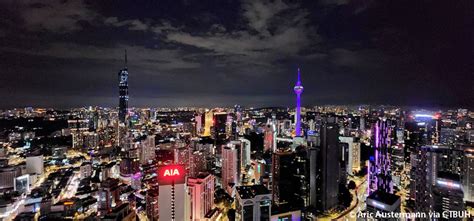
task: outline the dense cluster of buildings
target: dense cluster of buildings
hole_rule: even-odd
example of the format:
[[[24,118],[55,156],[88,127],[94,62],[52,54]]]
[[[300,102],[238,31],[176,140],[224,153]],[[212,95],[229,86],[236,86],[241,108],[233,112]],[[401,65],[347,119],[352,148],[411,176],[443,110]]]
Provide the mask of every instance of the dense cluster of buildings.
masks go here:
[[[247,221],[341,219],[354,212],[402,212],[469,211],[474,201],[474,113],[464,109],[430,111],[405,109],[387,106],[326,106],[307,108],[301,106],[303,90],[300,72],[294,90],[296,97],[296,108],[245,108],[238,105],[232,108],[128,108],[128,70],[126,66],[119,73],[119,108],[90,107],[66,110],[31,108],[4,110],[0,112],[0,220],[49,220],[54,219],[77,220],[204,220],[242,220]]]

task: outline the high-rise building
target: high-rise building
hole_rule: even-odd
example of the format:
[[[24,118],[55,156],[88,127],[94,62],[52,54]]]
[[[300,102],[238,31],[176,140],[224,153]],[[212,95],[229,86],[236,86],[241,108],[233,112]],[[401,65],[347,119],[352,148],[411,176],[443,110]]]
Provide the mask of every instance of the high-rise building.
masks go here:
[[[461,180],[459,175],[446,172],[438,172],[436,180],[432,193],[433,201],[433,210],[442,214],[450,213],[448,212],[453,211],[459,211],[457,212],[465,211],[465,207],[463,199],[464,197]]]
[[[241,166],[244,167],[251,165],[251,144],[250,140],[242,138],[240,138],[239,141],[241,141],[240,156],[241,154],[240,160],[241,158]]]
[[[293,172],[293,188],[295,188],[293,200],[289,202],[294,205],[295,209],[304,207],[308,207],[310,204],[309,194],[310,190],[309,183],[310,183],[309,176],[310,169],[309,166],[310,162],[308,158],[308,151],[307,147],[303,146],[297,146],[294,152],[294,159],[292,164]]]
[[[119,195],[120,197],[120,191],[119,180],[117,179],[110,178],[101,183],[98,193],[98,209],[101,215],[102,214],[106,214],[111,211],[111,209],[119,205],[120,205],[121,201]]]
[[[359,171],[361,162],[360,157],[361,153],[360,152],[360,143],[356,141],[357,140],[353,137],[342,137],[343,136],[339,137],[339,139],[342,143],[347,143],[348,145],[347,173],[351,175],[353,175],[354,171]]]
[[[263,151],[265,152],[274,150],[273,149],[273,144],[274,140],[273,135],[274,137],[273,127],[269,124],[267,124],[264,130],[264,147]]]
[[[159,215],[159,220],[167,220],[182,221],[189,220],[188,210],[187,209],[186,178],[186,173],[184,165],[167,165],[158,167],[157,175],[158,179],[159,189],[158,199]]]
[[[213,129],[211,132],[216,143],[219,144],[223,143],[226,138],[227,138],[227,134],[226,131],[228,114],[225,112],[216,112],[215,114],[214,112],[213,123]]]
[[[316,186],[317,190],[316,193],[317,203],[316,208],[322,211],[326,211],[336,206],[338,202],[340,176],[340,162],[341,150],[339,146],[339,128],[337,124],[333,123],[326,123],[326,122],[321,125],[320,134],[320,141],[319,150],[317,153],[317,171]],[[312,189],[316,187],[309,187]]]
[[[464,168],[465,173],[463,177],[463,181],[464,199],[467,202],[474,202],[474,149],[472,148],[467,148],[463,151],[465,152],[464,165],[465,170]]]
[[[390,120],[384,119],[380,119],[374,124],[373,131],[373,137],[374,155],[370,159],[368,187],[369,194],[377,190],[387,193],[392,193],[393,184],[392,183],[390,160],[390,150],[392,142],[391,137],[392,129],[392,125]]]
[[[320,169],[318,167],[319,160],[318,159],[318,155],[320,150],[321,149],[312,147],[308,149],[309,153],[308,155],[309,159],[309,164],[310,168],[309,171],[310,175],[309,176],[310,178],[309,183],[310,187],[309,198],[309,203],[312,208],[316,208],[318,204],[318,193],[319,189],[318,184]]]
[[[150,188],[146,193],[146,212],[148,220],[153,221],[158,221],[159,219],[159,212],[158,197],[159,191],[157,187],[153,188]]]
[[[207,155],[206,152],[202,151],[193,151],[189,156],[189,175],[190,177],[194,177],[198,175],[200,172],[204,172],[207,171],[207,162],[206,158],[208,157],[208,153]]]
[[[239,183],[240,171],[238,160],[239,150],[232,145],[227,145],[222,147],[222,183],[223,189],[227,191],[230,195],[232,192],[233,187]]]
[[[293,151],[289,150],[276,152],[272,154],[272,201],[276,209],[283,210],[294,209],[308,206],[309,202],[309,169],[308,154],[304,146],[299,146]]]
[[[128,108],[128,102],[129,98],[128,91],[128,75],[127,58],[127,54],[125,50],[125,64],[124,68],[120,70],[118,74],[119,86],[119,120],[120,122],[125,124]]]
[[[203,131],[202,132],[203,125],[204,119],[203,121],[204,115],[205,114],[196,114],[194,120],[195,124],[196,134],[201,135],[202,135]]]
[[[428,213],[434,211],[438,211],[437,209],[442,208],[436,205],[442,204],[442,200],[452,198],[453,203],[456,197],[456,201],[463,200],[462,195],[459,200],[459,189],[462,193],[462,190],[460,178],[464,175],[463,167],[465,152],[459,147],[431,145],[433,146],[418,147],[414,155],[416,158],[412,167],[411,175],[413,179],[410,185],[414,187],[411,190],[412,197],[415,201],[415,210],[421,212]],[[453,209],[458,207],[453,205]],[[462,204],[456,203],[458,206]]]
[[[447,145],[451,145],[455,144],[457,140],[456,139],[456,130],[453,128],[441,128],[440,131],[440,139],[439,143],[442,144]]]
[[[291,164],[294,157],[291,151],[280,151],[272,154],[272,187],[271,185],[272,193],[272,200],[274,205],[279,205],[288,203],[289,198],[293,197],[289,190],[292,190],[292,176],[293,176],[291,168]]]
[[[298,67],[298,79],[296,84],[294,87],[294,91],[296,95],[296,101],[295,120],[295,136],[300,136],[304,135],[301,133],[301,94],[302,94],[304,89],[302,85],[300,74],[300,70]]]
[[[152,161],[155,157],[155,136],[153,135],[148,135],[145,137],[143,137],[139,139],[139,149],[140,157],[139,157],[141,165],[142,164],[146,164],[150,161]]]
[[[84,148],[84,134],[88,133],[89,127],[89,120],[85,119],[75,119],[71,120],[68,120],[68,127],[70,130],[72,137],[73,148],[77,149],[81,149]]]
[[[203,127],[204,127],[202,136],[211,136],[211,131],[214,126],[214,113],[211,109],[210,111],[208,111],[203,114],[204,116]]]
[[[272,201],[270,192],[265,186],[261,185],[255,185],[251,186],[240,186],[236,187],[236,220],[249,221],[270,221],[271,213],[271,201]]]
[[[378,211],[383,212],[400,212],[400,197],[394,194],[393,193],[393,186],[391,170],[391,162],[390,158],[392,141],[392,136],[394,124],[392,121],[384,118],[385,119],[378,119],[373,127],[373,139],[374,155],[369,158],[368,185],[367,210],[369,212],[374,213]]]
[[[190,220],[198,221],[201,220],[205,220],[207,214],[213,209],[214,199],[214,191],[215,179],[214,175],[206,173],[202,173],[197,175],[197,177],[189,177],[187,183],[188,189],[188,193],[190,198],[189,203],[190,201],[189,210],[190,216]]]

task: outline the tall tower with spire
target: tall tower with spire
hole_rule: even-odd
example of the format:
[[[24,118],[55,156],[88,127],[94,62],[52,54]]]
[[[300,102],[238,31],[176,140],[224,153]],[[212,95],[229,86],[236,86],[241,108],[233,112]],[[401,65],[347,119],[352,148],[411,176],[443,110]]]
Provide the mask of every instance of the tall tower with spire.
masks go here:
[[[125,49],[125,61],[124,68],[120,70],[118,74],[119,82],[119,119],[121,123],[125,123],[127,114],[128,106],[129,95],[128,94],[128,78],[127,57],[127,52]]]
[[[303,89],[304,89],[301,82],[300,70],[298,67],[298,78],[295,86],[294,87],[294,91],[296,95],[296,100],[295,127],[295,132],[296,136],[302,136],[301,129],[301,94],[303,93]]]

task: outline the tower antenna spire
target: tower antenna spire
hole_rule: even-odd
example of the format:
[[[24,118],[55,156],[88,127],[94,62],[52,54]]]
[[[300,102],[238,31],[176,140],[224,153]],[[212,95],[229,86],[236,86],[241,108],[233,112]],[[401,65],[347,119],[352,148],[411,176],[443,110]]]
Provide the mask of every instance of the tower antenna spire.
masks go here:
[[[300,69],[298,66],[298,75],[297,84],[301,84],[301,78]]]
[[[127,51],[125,48],[125,68],[127,68]]]

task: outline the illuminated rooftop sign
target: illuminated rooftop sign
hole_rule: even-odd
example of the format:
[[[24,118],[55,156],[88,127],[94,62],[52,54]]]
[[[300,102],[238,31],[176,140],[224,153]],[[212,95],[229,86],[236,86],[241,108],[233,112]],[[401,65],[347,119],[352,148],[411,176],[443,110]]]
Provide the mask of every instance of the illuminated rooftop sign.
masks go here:
[[[460,184],[456,182],[451,180],[443,179],[439,178],[441,179],[437,179],[436,182],[438,185],[447,187],[451,189],[460,189],[461,187],[461,185]]]
[[[162,166],[158,167],[158,175],[157,177],[159,186],[160,185],[170,185],[174,183],[175,184],[181,184],[185,183],[185,179],[186,173],[184,166],[185,165],[165,165],[167,166]]]

